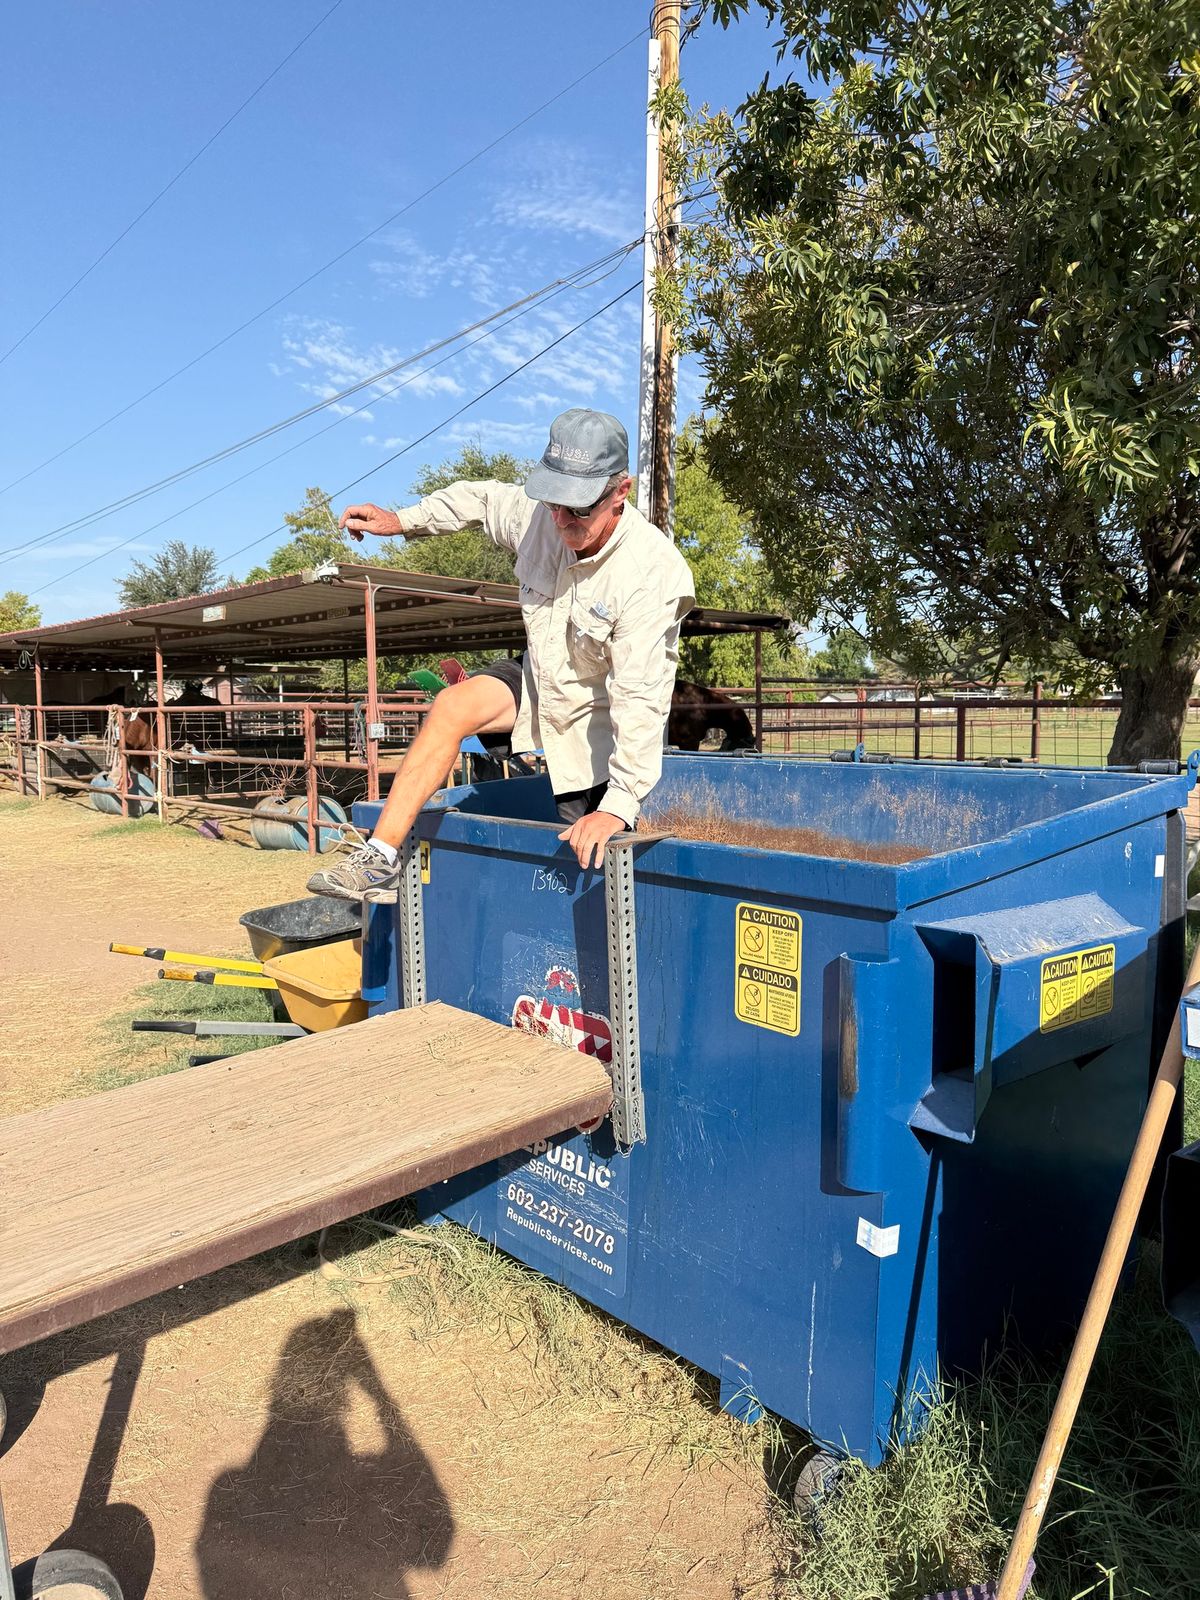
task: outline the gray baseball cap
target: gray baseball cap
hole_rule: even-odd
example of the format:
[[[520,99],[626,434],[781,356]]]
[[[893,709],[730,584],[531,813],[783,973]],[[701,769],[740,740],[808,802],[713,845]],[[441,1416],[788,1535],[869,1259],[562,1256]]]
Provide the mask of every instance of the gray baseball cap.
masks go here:
[[[525,483],[525,492],[531,499],[551,502],[577,509],[589,506],[599,498],[609,477],[628,471],[629,449],[626,430],[616,418],[606,413],[576,407],[563,413],[551,425],[549,442],[541,461],[530,473]]]

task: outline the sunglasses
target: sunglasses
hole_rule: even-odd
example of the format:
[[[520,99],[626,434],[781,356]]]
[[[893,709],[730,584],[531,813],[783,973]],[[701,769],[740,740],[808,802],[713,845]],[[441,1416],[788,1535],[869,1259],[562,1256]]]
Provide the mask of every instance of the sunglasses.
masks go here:
[[[596,512],[610,494],[611,490],[606,490],[598,499],[589,506],[582,508],[576,508],[552,502],[546,502],[549,509],[563,512],[578,520],[586,519]]]

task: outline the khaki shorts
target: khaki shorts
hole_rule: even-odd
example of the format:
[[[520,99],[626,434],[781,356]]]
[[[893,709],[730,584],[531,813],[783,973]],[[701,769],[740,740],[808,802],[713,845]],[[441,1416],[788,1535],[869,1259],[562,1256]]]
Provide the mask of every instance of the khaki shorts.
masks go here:
[[[607,781],[584,790],[555,795],[555,802],[561,820],[572,824],[583,816],[598,810],[607,790]],[[520,710],[523,692],[523,659],[498,659],[473,672],[469,676],[490,676],[498,679],[506,685],[512,694],[516,713]],[[498,761],[509,760],[513,754],[509,734],[479,734],[480,741],[491,757]]]

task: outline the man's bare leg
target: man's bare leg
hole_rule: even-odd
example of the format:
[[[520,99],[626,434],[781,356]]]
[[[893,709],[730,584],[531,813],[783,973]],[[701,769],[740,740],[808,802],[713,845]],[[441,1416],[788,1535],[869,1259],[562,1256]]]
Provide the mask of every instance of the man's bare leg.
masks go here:
[[[516,704],[511,689],[498,677],[482,674],[440,691],[397,772],[370,843],[335,865],[314,874],[307,885],[311,891],[345,898],[389,902],[395,900],[398,875],[391,853],[399,848],[425,803],[443,785],[447,772],[457,760],[462,740],[471,735],[511,732],[516,720]],[[385,853],[371,848],[378,842],[389,848]]]
[[[484,674],[440,691],[397,772],[372,837],[398,849],[425,803],[444,783],[447,773],[458,759],[462,739],[473,735],[512,732],[517,711],[512,693],[502,679]]]

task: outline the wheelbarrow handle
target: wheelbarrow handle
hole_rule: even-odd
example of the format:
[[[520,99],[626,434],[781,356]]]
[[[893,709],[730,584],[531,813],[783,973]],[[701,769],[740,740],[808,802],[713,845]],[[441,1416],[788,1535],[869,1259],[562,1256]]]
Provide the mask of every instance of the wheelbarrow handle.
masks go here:
[[[275,980],[262,976],[239,973],[219,972],[211,969],[192,971],[181,968],[163,967],[158,970],[158,978],[175,981],[194,982],[213,986],[247,988],[261,990],[276,991],[278,986]]]
[[[109,952],[146,958],[173,963],[183,963],[212,969],[251,974],[262,974],[262,963],[255,960],[236,959],[204,954],[175,951],[161,947],[140,947],[115,943],[110,943]]]

